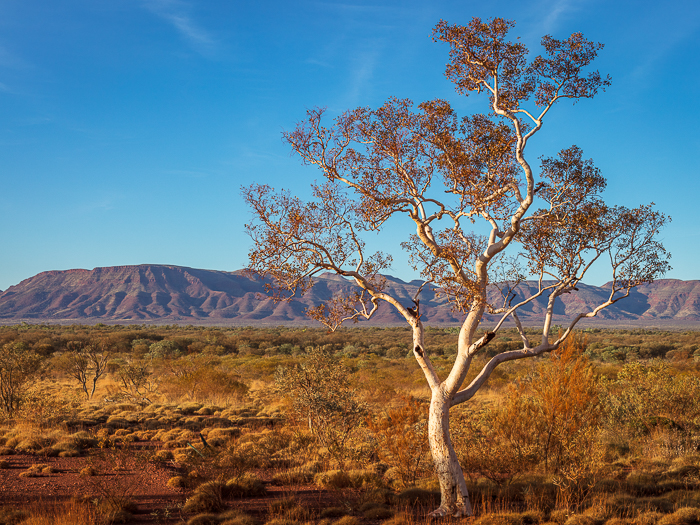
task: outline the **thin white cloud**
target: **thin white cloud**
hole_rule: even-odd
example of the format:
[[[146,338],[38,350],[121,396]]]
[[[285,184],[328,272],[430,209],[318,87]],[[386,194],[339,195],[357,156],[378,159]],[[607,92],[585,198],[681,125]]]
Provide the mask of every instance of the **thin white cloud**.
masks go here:
[[[192,170],[163,170],[161,174],[175,176],[186,178],[194,178],[198,179],[210,177],[210,173],[206,171]]]
[[[66,215],[71,216],[80,216],[97,214],[111,211],[117,209],[117,207],[114,203],[112,197],[103,197],[96,200],[86,201],[72,208]]]
[[[547,6],[548,12],[543,21],[541,27],[546,34],[554,31],[558,25],[560,20],[565,17],[570,12],[575,9],[574,2],[571,0],[555,0],[552,5]]]
[[[543,35],[550,34],[556,34],[560,31],[559,27],[578,12],[581,11],[590,0],[541,0],[531,7],[530,14],[527,18],[529,21],[528,25],[529,29],[525,35],[523,35],[524,40],[532,49],[536,49],[535,44],[539,42]],[[557,36],[561,38],[562,34]]]
[[[180,0],[146,0],[145,5],[150,11],[175,28],[182,37],[199,53],[206,56],[212,55],[216,48],[216,42],[209,32],[197,24],[190,14],[191,8],[189,4]]]
[[[321,60],[314,58],[309,58],[305,60],[306,63],[326,68],[329,68],[334,67],[330,62]]]
[[[21,58],[17,55],[11,52],[3,46],[0,46],[0,67],[15,69],[29,69],[33,66]]]
[[[673,31],[660,31],[656,33],[651,41],[654,45],[649,45],[646,51],[638,54],[641,60],[630,73],[631,81],[638,82],[646,81],[654,76],[654,72],[664,60],[672,54],[677,53],[681,44],[696,35],[700,26],[700,16],[696,15],[694,16],[687,16],[683,22],[674,25]]]
[[[360,104],[370,85],[372,80],[379,56],[379,52],[375,49],[360,52],[354,62],[348,87],[345,95],[346,105],[352,107]]]
[[[358,4],[347,3],[329,2],[316,2],[316,7],[328,8],[348,12],[372,12],[391,9],[389,5],[377,4],[364,5]]]

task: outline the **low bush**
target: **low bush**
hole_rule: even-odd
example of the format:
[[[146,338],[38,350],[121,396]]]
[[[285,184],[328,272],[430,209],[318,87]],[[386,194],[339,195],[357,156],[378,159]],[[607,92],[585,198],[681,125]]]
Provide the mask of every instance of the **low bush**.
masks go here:
[[[330,470],[332,471],[320,472],[314,476],[314,483],[320,487],[327,489],[341,489],[349,487],[353,485],[353,481],[347,472],[343,470]]]
[[[265,495],[268,492],[263,482],[254,474],[247,473],[239,477],[229,480],[226,484],[226,488],[227,494],[231,497],[253,497]]]
[[[224,507],[224,500],[228,493],[227,485],[223,482],[217,481],[208,481],[198,486],[190,497],[186,501],[183,507],[183,511],[188,513],[197,512],[209,512],[222,510]]]

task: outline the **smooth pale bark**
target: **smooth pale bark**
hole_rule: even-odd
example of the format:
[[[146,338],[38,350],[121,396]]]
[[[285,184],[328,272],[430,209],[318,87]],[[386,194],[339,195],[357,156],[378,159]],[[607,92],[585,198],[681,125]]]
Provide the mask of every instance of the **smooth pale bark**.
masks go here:
[[[435,388],[432,394],[429,414],[428,435],[431,452],[441,491],[441,506],[430,514],[434,517],[450,516],[457,517],[472,516],[473,512],[463,472],[450,438],[449,419],[449,412],[451,404],[451,399],[445,395],[442,388]]]

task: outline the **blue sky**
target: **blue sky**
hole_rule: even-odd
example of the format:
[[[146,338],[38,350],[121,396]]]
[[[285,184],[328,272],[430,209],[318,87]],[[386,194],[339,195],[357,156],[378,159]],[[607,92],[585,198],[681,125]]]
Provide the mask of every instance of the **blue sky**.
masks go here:
[[[240,196],[240,187],[254,181],[289,188],[301,195],[319,174],[301,165],[281,141],[281,131],[292,129],[308,107],[326,106],[332,115],[357,106],[379,106],[391,95],[421,101],[439,97],[450,100],[461,115],[485,110],[485,98],[458,96],[443,74],[448,49],[430,39],[431,30],[441,18],[464,25],[474,16],[512,18],[518,23],[514,31],[537,54],[544,33],[563,39],[577,30],[606,45],[595,66],[613,77],[613,87],[593,100],[556,107],[528,151],[531,161],[577,143],[608,178],[607,202],[632,206],[653,201],[674,219],[661,236],[673,256],[670,278],[699,279],[700,236],[696,224],[700,143],[694,108],[700,94],[700,4],[695,0],[673,2],[608,0],[313,2],[309,1],[63,0],[3,0],[0,4],[0,284],[2,290],[42,271],[147,263],[169,264],[230,271],[245,267],[249,242],[242,228],[250,216]],[[413,277],[397,244],[412,228],[393,230],[391,240],[373,240],[396,255],[392,274],[408,280]],[[603,284],[609,278],[603,265],[585,280],[590,284]]]

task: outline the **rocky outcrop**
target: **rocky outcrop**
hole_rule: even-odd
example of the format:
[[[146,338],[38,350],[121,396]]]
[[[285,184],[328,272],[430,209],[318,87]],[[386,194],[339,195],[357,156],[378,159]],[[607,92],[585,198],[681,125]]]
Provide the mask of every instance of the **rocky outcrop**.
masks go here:
[[[306,295],[288,302],[275,302],[265,294],[264,281],[246,276],[242,271],[228,272],[163,265],[136,265],[77,270],[43,272],[0,293],[0,319],[6,322],[14,320],[97,322],[214,322],[220,324],[280,324],[308,322],[305,310],[340,291],[351,288],[353,284],[338,276],[328,274],[317,278],[315,286]],[[661,280],[636,288],[630,297],[601,312],[598,322],[635,324],[647,322],[656,325],[670,323],[691,325],[700,321],[700,281]],[[598,287],[581,284],[578,291],[564,296],[555,313],[555,322],[563,323],[579,312],[589,310],[607,297],[609,286]],[[421,294],[421,313],[423,322],[437,324],[460,322],[464,317],[431,289],[424,289]],[[387,275],[387,285],[393,295],[412,305],[412,298],[420,285],[419,281],[405,282]],[[522,310],[521,319],[530,324],[542,322],[547,296],[536,299]],[[403,321],[390,306],[383,304],[373,320],[373,324],[397,324]],[[536,283],[528,282],[520,285],[518,301],[537,292]]]

